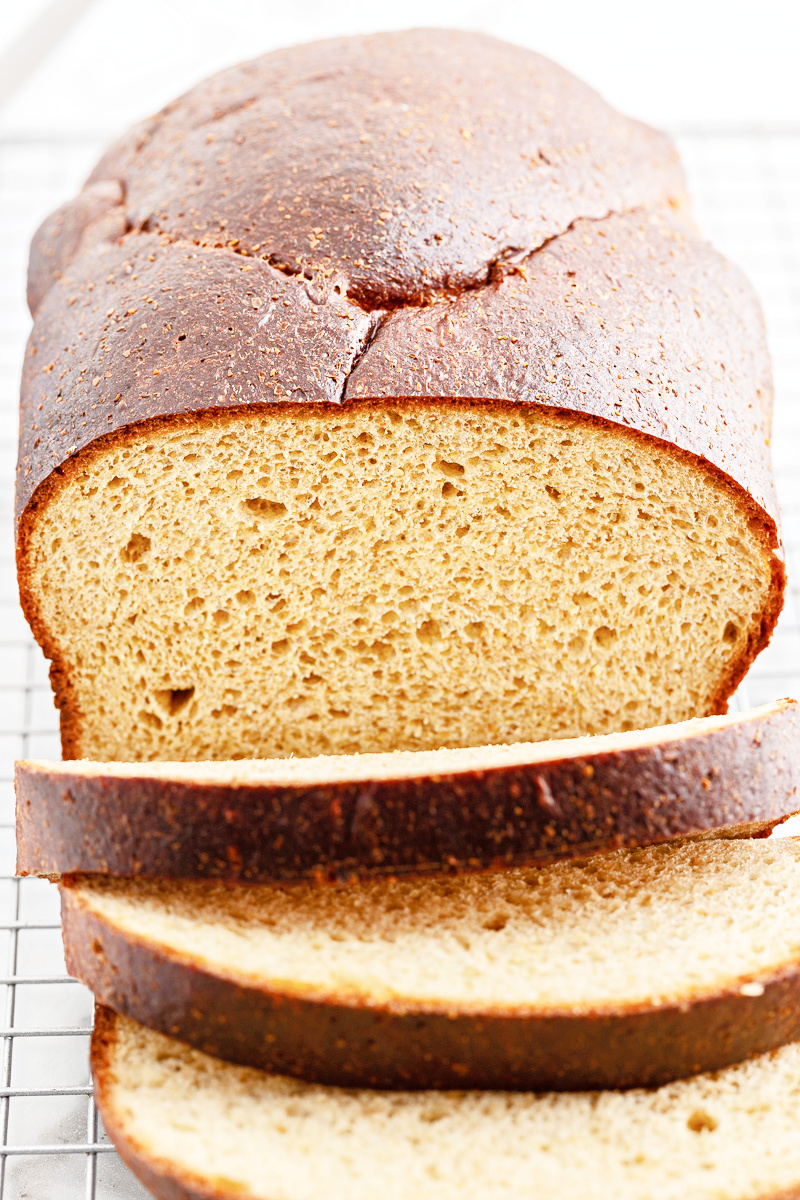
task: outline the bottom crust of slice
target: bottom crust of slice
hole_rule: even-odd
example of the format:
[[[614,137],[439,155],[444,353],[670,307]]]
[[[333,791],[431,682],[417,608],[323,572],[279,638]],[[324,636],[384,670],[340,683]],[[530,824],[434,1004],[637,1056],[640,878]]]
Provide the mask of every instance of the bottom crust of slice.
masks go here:
[[[800,1042],[727,1070],[647,1091],[555,1094],[349,1091],[304,1083],[222,1063],[98,1006],[91,1052],[97,1104],[106,1128],[125,1162],[159,1200],[323,1200],[332,1195],[342,1200],[454,1200],[562,1200],[566,1195],[595,1200],[793,1200],[800,1196],[800,1140],[797,1129],[797,1096],[800,1091]]]

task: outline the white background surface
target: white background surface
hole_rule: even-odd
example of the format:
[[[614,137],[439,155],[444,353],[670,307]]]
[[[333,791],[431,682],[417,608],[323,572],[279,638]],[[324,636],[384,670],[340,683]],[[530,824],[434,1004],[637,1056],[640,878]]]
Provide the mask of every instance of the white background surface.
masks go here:
[[[406,0],[401,4],[362,0],[138,0],[60,0],[66,8],[88,7],[71,31],[0,111],[0,131],[115,132],[149,113],[209,73],[231,63],[289,43],[345,34],[420,25],[463,26],[515,41],[549,55],[593,84],[615,105],[643,119],[660,125],[776,123],[800,123],[800,10],[796,0],[512,0]],[[0,53],[11,47],[25,26],[52,7],[46,0],[0,0]]]

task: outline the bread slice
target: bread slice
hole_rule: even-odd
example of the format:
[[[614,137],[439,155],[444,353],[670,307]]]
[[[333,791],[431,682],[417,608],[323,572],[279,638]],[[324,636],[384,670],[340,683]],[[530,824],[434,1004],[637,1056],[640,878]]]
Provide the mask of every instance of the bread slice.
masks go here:
[[[796,927],[800,900],[800,840],[707,840],[597,856],[575,863],[444,880],[385,882],[340,888],[227,887],[219,884],[70,877],[61,886],[67,968],[105,1004],[149,1026],[231,1061],[327,1083],[364,1086],[565,1089],[647,1086],[721,1067],[800,1038],[800,946]]]
[[[20,762],[16,767],[18,871],[22,874],[100,873],[270,882],[305,878],[326,879],[406,873],[421,874],[547,861],[718,830],[744,834],[765,833],[800,807],[800,717],[796,701],[783,700],[743,713],[629,733],[543,743],[374,755],[242,762],[145,764]]]
[[[36,318],[25,366],[17,498],[19,579],[24,610],[52,665],[65,756],[108,760],[219,759],[427,749],[627,730],[725,711],[726,701],[774,628],[785,588],[769,450],[772,386],[760,307],[746,281],[689,227],[681,172],[668,139],[616,114],[584,85],[539,56],[476,34],[418,30],[285,49],[210,79],[122,140],[99,164],[86,191],[37,234],[30,278]]]
[[[160,1200],[316,1200],[333,1195],[339,1200],[373,1200],[378,1192],[389,1200],[533,1200],[690,1200],[790,1200],[800,1194],[800,1139],[797,1126],[797,1098],[800,1091],[800,1044],[795,1043],[739,1066],[650,1091],[544,1094],[489,1092],[389,1092],[344,1090],[303,1083],[220,1062],[98,1007],[92,1049],[95,1095],[106,1128],[127,1164]]]

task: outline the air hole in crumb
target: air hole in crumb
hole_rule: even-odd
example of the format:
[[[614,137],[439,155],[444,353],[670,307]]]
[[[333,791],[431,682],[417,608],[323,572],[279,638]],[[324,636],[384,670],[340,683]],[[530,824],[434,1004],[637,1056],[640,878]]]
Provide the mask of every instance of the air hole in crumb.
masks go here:
[[[273,520],[285,515],[288,511],[286,505],[282,503],[260,497],[254,497],[243,502],[244,506],[251,512],[264,519]]]
[[[272,652],[279,655],[282,655],[286,653],[289,647],[289,638],[284,638],[272,642],[271,647]]]
[[[436,465],[442,474],[451,477],[460,477],[465,474],[465,470],[464,466],[458,463],[439,460]]]
[[[196,688],[192,686],[185,688],[161,689],[154,692],[154,697],[161,708],[171,716],[175,716],[182,711],[193,697]]]
[[[432,643],[441,639],[441,630],[438,621],[430,619],[424,622],[417,629],[417,636],[420,641],[427,643]]]
[[[688,1129],[696,1133],[701,1133],[707,1131],[714,1131],[718,1126],[718,1121],[704,1110],[697,1110],[692,1113],[687,1122]]]
[[[139,562],[149,551],[151,547],[151,539],[135,532],[121,552],[120,556],[123,561],[133,563]]]
[[[230,614],[225,609],[219,609],[213,615],[213,623],[218,626],[227,624],[230,619]]]
[[[559,490],[554,487],[550,485],[545,485],[545,489],[547,493],[552,499],[556,500],[560,499],[561,494]]]
[[[236,600],[242,605],[246,607],[252,606],[255,602],[255,595],[253,591],[249,590],[241,590],[236,593]]]
[[[606,626],[601,626],[594,631],[593,638],[596,643],[603,649],[608,649],[617,638],[616,631]]]
[[[92,945],[92,952],[96,955],[101,956],[103,953],[103,948],[102,944],[98,939],[94,939]]]
[[[461,494],[450,482],[445,482],[442,486],[441,493],[443,497],[448,498],[452,496],[457,496]]]
[[[734,622],[728,621],[723,632],[723,641],[728,644],[732,644],[735,643],[739,635],[739,627]]]
[[[502,913],[496,913],[483,922],[483,928],[489,931],[503,931],[507,925],[509,918],[508,914]]]

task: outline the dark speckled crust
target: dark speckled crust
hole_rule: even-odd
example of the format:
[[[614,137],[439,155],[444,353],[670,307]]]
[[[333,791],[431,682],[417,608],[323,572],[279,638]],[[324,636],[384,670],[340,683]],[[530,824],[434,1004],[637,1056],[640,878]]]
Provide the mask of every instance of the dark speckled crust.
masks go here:
[[[260,882],[439,873],[546,862],[627,846],[644,845],[709,831],[755,826],[766,832],[800,807],[800,718],[796,702],[784,701],[768,714],[744,715],[740,721],[713,732],[661,742],[651,747],[582,755],[550,762],[419,778],[311,785],[212,785],[126,777],[91,768],[78,775],[22,762],[16,767],[18,870],[21,875],[82,873]]]
[[[91,180],[121,179],[126,187],[129,221],[178,237],[265,255],[292,273],[307,266],[346,272],[352,295],[368,307],[417,302],[429,294],[483,283],[489,263],[522,246],[531,250],[581,217],[600,217],[610,211],[683,200],[685,187],[675,151],[665,136],[614,112],[588,87],[555,64],[527,50],[475,33],[425,29],[312,43],[282,50],[225,71],[201,84],[121,140],[96,167]]]
[[[800,961],[758,981],[765,989],[759,997],[741,995],[738,984],[714,994],[656,1007],[644,1004],[575,1012],[450,1012],[431,1003],[418,1007],[330,999],[311,999],[279,989],[245,986],[164,951],[158,944],[129,936],[85,908],[66,879],[61,895],[67,970],[92,990],[99,1002],[141,1023],[227,1061],[331,1085],[413,1089],[585,1090],[656,1086],[690,1075],[723,1068],[800,1038]]]
[[[119,180],[105,180],[86,186],[79,195],[67,202],[44,220],[32,239],[29,263],[27,297],[31,313],[35,314],[51,285],[61,277],[64,270],[76,256],[85,236],[89,244],[122,237],[128,228],[123,202],[125,193]]]

